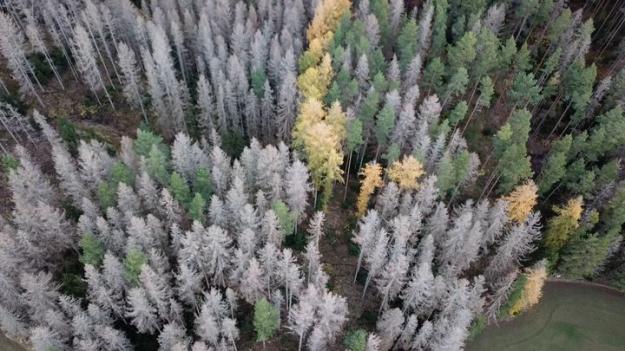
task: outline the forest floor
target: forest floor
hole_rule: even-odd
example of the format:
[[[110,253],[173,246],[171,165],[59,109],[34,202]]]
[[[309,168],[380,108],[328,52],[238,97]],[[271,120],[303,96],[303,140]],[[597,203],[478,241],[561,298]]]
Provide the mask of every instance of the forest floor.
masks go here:
[[[467,351],[505,350],[512,351],[520,350],[547,351],[557,350],[578,351],[592,351],[597,350],[608,351],[625,349],[625,331],[622,327],[625,322],[625,294],[607,287],[589,283],[552,280],[546,283],[541,301],[529,311],[509,321],[487,327],[483,333],[467,345]]]

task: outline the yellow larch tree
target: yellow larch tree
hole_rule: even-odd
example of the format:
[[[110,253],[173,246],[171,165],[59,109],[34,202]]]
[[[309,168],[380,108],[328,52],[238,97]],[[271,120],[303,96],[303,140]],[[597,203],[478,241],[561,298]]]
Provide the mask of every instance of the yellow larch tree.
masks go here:
[[[410,155],[411,156],[406,156],[400,161],[393,162],[389,168],[387,174],[390,180],[398,184],[401,190],[418,190],[420,186],[419,179],[424,173],[423,166],[414,156]]]
[[[547,276],[546,261],[544,259],[525,272],[526,280],[521,296],[510,308],[508,312],[511,315],[516,315],[523,311],[527,310],[531,307],[539,302],[542,295],[542,290]]]
[[[375,189],[380,187],[384,184],[382,178],[382,168],[380,164],[376,163],[369,163],[363,167],[359,174],[364,177],[361,183],[360,191],[357,202],[357,216],[360,217],[364,215],[367,209],[369,200]]]
[[[315,15],[307,31],[307,38],[309,42],[317,38],[322,39],[325,48],[332,38],[331,33],[333,33],[339,22],[341,17],[351,8],[351,2],[348,0],[322,0],[317,6],[315,10]]]
[[[508,195],[504,197],[508,204],[507,209],[508,217],[513,220],[519,223],[524,222],[532,211],[537,202],[537,194],[538,188],[533,180],[529,180],[523,184],[518,186]]]
[[[581,218],[583,210],[583,200],[581,196],[568,201],[565,206],[559,207],[554,207],[554,211],[557,215],[553,217],[549,220],[545,236],[545,247],[549,255],[553,258],[557,253],[567,242],[572,234],[579,226],[579,222]]]
[[[341,165],[343,161],[343,155],[341,151],[340,142],[330,125],[323,121],[311,124],[302,135],[303,139],[304,151],[308,162],[315,191],[315,204],[317,197],[317,192],[323,189],[322,202],[325,206],[332,193],[332,189],[335,181],[342,181],[342,172]]]
[[[346,130],[346,117],[338,102],[334,104],[326,111],[322,102],[327,93],[333,78],[331,56],[327,51],[328,43],[332,40],[333,32],[338,24],[341,17],[350,10],[351,4],[350,0],[322,0],[318,5],[315,11],[315,15],[307,31],[307,36],[309,47],[302,57],[305,63],[300,62],[300,69],[304,71],[298,76],[297,84],[304,101],[299,106],[298,116],[293,131],[293,143],[294,147],[302,150],[310,169],[315,190],[315,205],[317,198],[317,192],[323,189],[322,204],[326,205],[331,196],[333,186],[336,181],[342,181],[342,170],[343,156],[342,144],[345,138]]]
[[[320,100],[327,94],[328,89],[333,77],[333,72],[331,62],[331,58],[329,54],[325,53],[321,62],[318,66],[313,66],[306,69],[304,73],[300,74],[297,81],[297,84],[301,94],[306,98],[310,98]]]

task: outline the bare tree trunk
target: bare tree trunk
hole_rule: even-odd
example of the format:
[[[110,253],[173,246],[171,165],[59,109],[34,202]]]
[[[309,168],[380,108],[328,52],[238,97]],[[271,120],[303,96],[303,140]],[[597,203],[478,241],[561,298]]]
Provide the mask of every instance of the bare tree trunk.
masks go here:
[[[568,102],[567,106],[560,116],[556,124],[553,128],[549,134],[547,138],[548,139],[553,135],[559,126],[559,125],[569,109],[572,104],[572,102]]]
[[[346,169],[345,187],[343,201],[344,203],[346,200],[348,188],[349,178],[350,173],[351,163],[353,152],[354,151],[350,152]]]

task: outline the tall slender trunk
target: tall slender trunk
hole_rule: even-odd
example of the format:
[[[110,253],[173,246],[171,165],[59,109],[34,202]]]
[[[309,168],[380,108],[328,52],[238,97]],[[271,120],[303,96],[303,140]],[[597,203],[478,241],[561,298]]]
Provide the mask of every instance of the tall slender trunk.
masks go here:
[[[549,134],[547,138],[548,139],[553,135],[559,126],[559,125],[569,109],[572,104],[571,100],[567,105],[567,106],[560,116],[556,124],[553,128]]]
[[[351,163],[353,152],[353,151],[349,153],[348,161],[346,169],[345,187],[343,201],[344,203],[346,200],[348,188],[349,178],[350,173]]]

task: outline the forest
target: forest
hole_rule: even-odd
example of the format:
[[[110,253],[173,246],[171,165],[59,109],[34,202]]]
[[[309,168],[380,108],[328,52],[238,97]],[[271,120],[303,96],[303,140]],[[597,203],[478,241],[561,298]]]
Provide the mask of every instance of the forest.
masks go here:
[[[215,351],[246,350],[461,351],[484,329],[535,309],[547,281],[581,281],[625,291],[625,113],[625,1],[593,0],[6,0],[0,2],[0,328],[6,337],[33,351]]]

